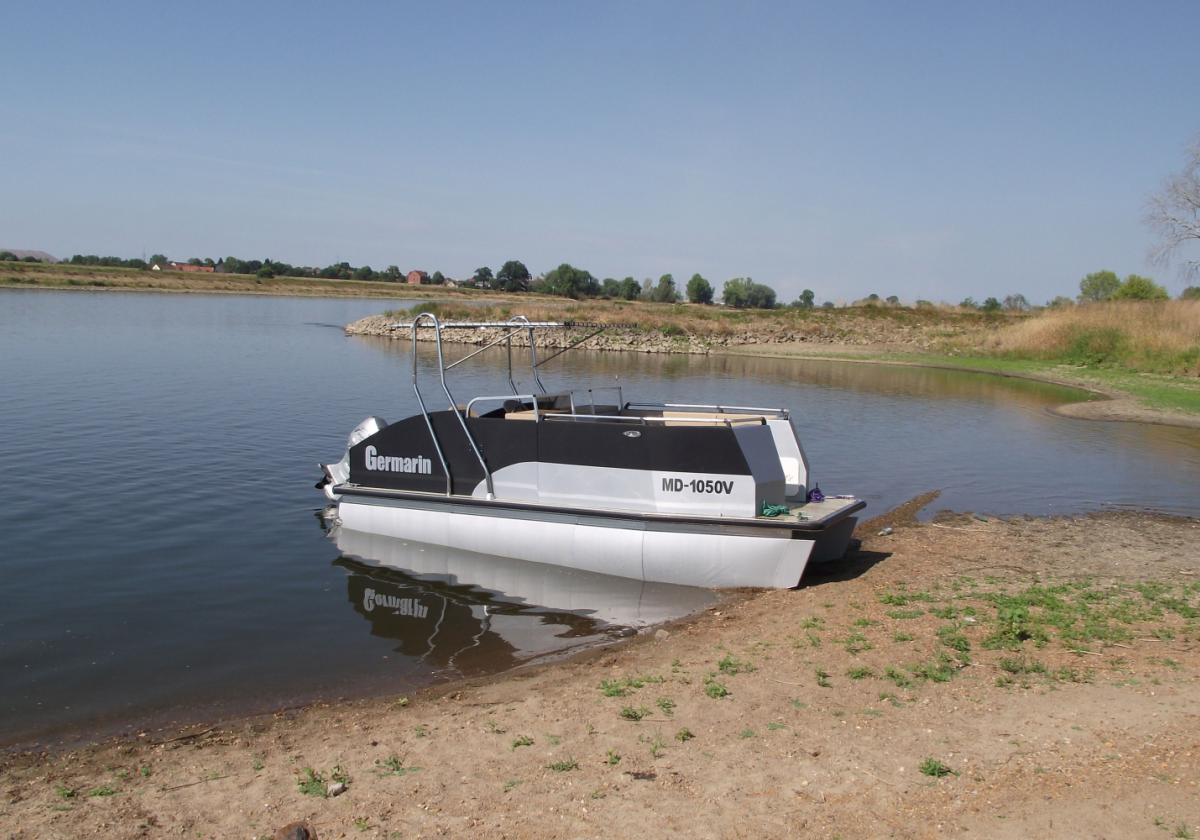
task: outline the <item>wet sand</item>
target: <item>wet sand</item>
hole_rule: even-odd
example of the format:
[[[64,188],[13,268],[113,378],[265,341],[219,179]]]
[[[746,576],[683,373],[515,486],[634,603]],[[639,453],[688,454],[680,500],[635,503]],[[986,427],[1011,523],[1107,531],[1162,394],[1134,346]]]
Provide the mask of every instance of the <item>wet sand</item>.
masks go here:
[[[799,590],[731,593],[725,603],[671,626],[558,663],[430,689],[416,695],[333,704],[191,731],[142,733],[80,750],[8,756],[0,765],[0,823],[5,837],[266,837],[291,820],[308,819],[320,837],[580,837],[879,837],[1185,836],[1200,830],[1200,521],[1127,513],[1073,519],[1004,521],[949,514],[918,524],[919,500],[860,527],[864,545],[848,562],[809,576]],[[335,774],[348,780],[346,793],[326,798],[322,784],[301,790],[308,768],[329,783]]]

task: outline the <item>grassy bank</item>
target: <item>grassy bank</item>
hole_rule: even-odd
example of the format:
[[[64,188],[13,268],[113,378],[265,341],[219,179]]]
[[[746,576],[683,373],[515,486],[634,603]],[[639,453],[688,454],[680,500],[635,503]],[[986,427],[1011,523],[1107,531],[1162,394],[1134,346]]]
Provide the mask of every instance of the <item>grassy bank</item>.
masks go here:
[[[1110,367],[1145,373],[1200,377],[1200,300],[1173,300],[1169,301],[1107,302],[1052,310],[1014,324],[1006,325],[985,341],[981,350],[1001,359],[1050,361],[1093,368]]]

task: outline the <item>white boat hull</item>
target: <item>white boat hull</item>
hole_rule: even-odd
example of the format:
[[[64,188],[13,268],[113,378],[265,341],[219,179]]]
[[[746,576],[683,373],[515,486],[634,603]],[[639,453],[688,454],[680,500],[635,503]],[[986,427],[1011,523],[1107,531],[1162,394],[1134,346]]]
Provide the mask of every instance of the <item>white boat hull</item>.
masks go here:
[[[527,517],[476,512],[465,506],[405,506],[365,503],[343,496],[339,505],[339,517],[344,528],[469,551],[641,580],[711,588],[753,587],[790,588],[798,585],[810,560],[821,561],[823,554],[835,553],[839,557],[846,546],[838,533],[814,532],[814,540],[794,538],[788,530],[766,533],[716,533],[707,529],[630,528],[630,523],[596,517],[558,516]],[[841,546],[826,545],[830,537],[836,537]],[[853,518],[844,521],[852,530]],[[819,538],[823,544],[813,555]]]

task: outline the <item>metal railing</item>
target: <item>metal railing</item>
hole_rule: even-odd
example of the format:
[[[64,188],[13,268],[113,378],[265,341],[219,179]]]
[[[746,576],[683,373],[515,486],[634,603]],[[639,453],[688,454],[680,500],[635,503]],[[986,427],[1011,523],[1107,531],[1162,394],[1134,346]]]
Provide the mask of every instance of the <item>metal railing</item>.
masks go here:
[[[787,408],[774,408],[712,405],[663,403],[630,403],[625,408],[636,410],[655,410],[666,409],[697,410],[710,411],[716,413],[772,414],[786,418],[790,416]]]
[[[532,322],[525,316],[517,315],[504,322],[442,322],[431,312],[418,313],[410,324],[394,323],[389,328],[409,327],[412,331],[413,353],[413,389],[446,477],[446,495],[452,495],[452,476],[418,385],[417,330],[424,327],[434,328],[435,334],[440,381],[452,411],[456,416],[471,448],[484,472],[488,500],[495,499],[493,479],[482,452],[469,430],[466,420],[473,405],[480,401],[505,399],[509,397],[477,397],[468,404],[465,410],[460,411],[446,381],[446,372],[503,341],[507,343],[508,365],[508,381],[515,397],[532,399],[535,422],[549,415],[538,412],[537,395],[520,395],[512,377],[512,337],[519,330],[528,330],[531,364],[534,378],[543,396],[548,393],[538,374],[538,367],[611,327],[636,327],[637,323],[623,324],[607,324],[596,322]],[[503,329],[505,333],[447,366],[443,360],[442,329]],[[538,363],[534,331],[538,329],[574,327],[598,328],[591,333]],[[590,415],[576,415],[573,394],[571,396],[571,416],[582,418]],[[593,412],[595,407],[594,398],[590,396]],[[617,388],[619,400],[623,395],[621,389]]]

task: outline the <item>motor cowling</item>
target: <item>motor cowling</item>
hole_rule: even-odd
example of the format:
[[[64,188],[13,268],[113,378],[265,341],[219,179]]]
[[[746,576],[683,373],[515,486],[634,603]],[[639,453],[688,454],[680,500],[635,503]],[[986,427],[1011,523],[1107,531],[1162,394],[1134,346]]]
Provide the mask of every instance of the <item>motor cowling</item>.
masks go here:
[[[341,497],[333,492],[333,488],[348,481],[350,473],[349,458],[349,449],[387,427],[387,421],[377,416],[370,416],[362,421],[353,429],[348,438],[347,448],[341,460],[332,464],[324,464],[320,465],[326,476],[322,488],[326,496],[332,501],[337,502]]]

